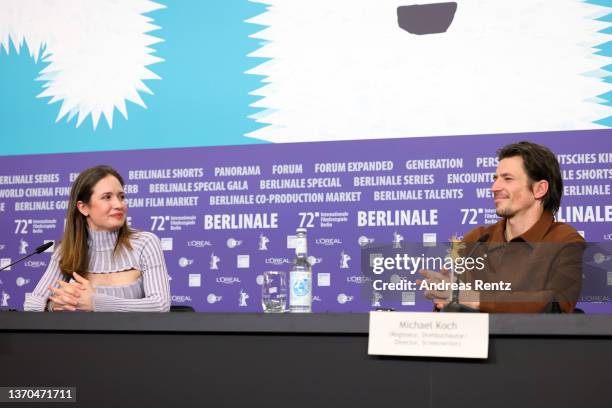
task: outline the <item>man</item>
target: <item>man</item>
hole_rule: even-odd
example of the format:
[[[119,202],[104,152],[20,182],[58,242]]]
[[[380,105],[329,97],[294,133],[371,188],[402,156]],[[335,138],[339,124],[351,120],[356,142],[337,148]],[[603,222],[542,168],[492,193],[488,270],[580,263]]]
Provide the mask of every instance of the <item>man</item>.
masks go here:
[[[559,311],[569,313],[573,312],[580,293],[582,281],[582,253],[584,249],[584,241],[574,228],[566,224],[555,222],[553,217],[559,208],[563,189],[560,167],[555,155],[545,146],[524,141],[501,148],[498,152],[499,162],[491,189],[493,193],[497,216],[503,218],[494,225],[476,228],[464,236],[464,243],[485,242],[477,247],[473,243],[474,252],[471,257],[481,256],[486,260],[484,268],[471,270],[461,279],[470,283],[472,289],[461,292],[459,299],[462,304],[484,312],[503,312],[530,313]],[[429,291],[425,295],[434,301],[439,310],[449,301],[449,292]],[[448,281],[448,272],[420,271],[429,282]],[[487,287],[483,290],[474,290],[477,282],[504,283]],[[467,249],[462,253],[467,256]]]

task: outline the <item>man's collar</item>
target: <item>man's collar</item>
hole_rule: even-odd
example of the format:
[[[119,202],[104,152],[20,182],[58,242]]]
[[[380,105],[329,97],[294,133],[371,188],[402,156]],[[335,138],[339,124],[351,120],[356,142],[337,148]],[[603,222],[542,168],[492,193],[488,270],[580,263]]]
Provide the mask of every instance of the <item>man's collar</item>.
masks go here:
[[[525,242],[531,245],[535,243],[541,242],[548,231],[554,220],[552,214],[549,212],[545,211],[534,225],[521,235],[513,238],[510,242]],[[492,232],[492,236],[489,241],[489,248],[492,249],[502,245],[506,243],[505,234],[507,219],[503,218],[495,227]]]
[[[541,242],[553,223],[553,217],[550,212],[544,211],[539,220],[529,229],[524,233],[516,238],[521,238],[525,241],[529,243],[536,243]]]

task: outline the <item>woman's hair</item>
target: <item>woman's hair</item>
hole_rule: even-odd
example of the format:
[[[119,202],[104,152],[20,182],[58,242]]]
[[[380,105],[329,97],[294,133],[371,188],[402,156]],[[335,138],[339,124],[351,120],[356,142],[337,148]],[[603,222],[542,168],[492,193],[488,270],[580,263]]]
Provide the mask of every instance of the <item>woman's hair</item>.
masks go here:
[[[88,219],[79,211],[77,203],[80,201],[89,204],[95,185],[102,179],[110,175],[114,177],[124,186],[124,181],[120,174],[110,166],[99,165],[82,171],[74,182],[71,189],[64,232],[59,249],[59,265],[62,273],[71,276],[74,271],[80,274],[88,272],[88,264],[89,260],[88,251]],[[131,249],[130,238],[133,233],[126,221],[120,228],[114,250],[115,254],[122,246]]]

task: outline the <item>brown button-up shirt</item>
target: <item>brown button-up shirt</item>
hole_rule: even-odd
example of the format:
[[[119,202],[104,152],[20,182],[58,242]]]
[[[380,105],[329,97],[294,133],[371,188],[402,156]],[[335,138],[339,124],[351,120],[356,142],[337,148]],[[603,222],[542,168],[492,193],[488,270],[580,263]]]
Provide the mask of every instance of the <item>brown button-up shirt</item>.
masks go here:
[[[465,279],[473,284],[478,280],[493,283],[502,281],[511,284],[511,290],[478,290],[480,297],[480,311],[487,312],[536,313],[545,312],[552,302],[557,302],[563,312],[572,313],[581,292],[582,280],[582,257],[585,246],[584,239],[569,225],[554,221],[552,214],[544,212],[539,220],[527,231],[509,242],[505,240],[506,218],[501,220],[495,224],[488,227],[478,227],[464,236],[464,242],[473,243],[485,234],[490,234],[488,240],[474,251],[473,257],[482,256],[486,259],[485,268],[481,270],[470,270]]]

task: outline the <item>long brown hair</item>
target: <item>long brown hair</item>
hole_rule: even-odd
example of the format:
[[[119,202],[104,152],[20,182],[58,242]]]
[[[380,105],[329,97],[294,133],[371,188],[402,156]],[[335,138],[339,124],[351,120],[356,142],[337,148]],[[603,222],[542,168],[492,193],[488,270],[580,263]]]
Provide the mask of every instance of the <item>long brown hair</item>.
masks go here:
[[[74,271],[80,274],[88,272],[89,261],[88,246],[88,224],[87,219],[78,209],[77,203],[81,201],[89,204],[95,185],[102,179],[110,175],[114,177],[124,186],[124,181],[120,174],[110,166],[99,165],[82,171],[73,184],[71,189],[64,232],[59,248],[60,270],[65,274],[71,276]],[[115,254],[122,246],[131,249],[130,238],[134,231],[130,229],[126,220],[119,230],[114,250]]]

